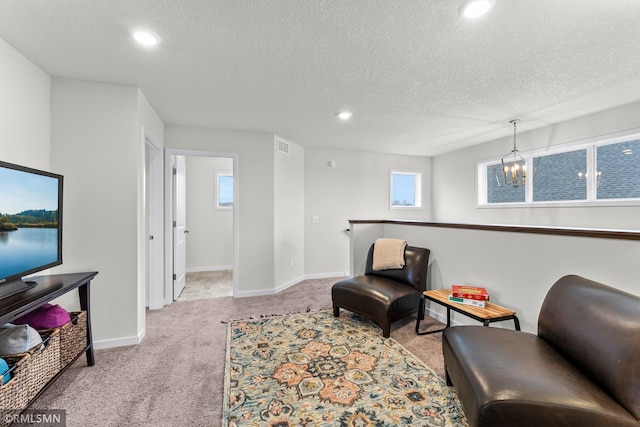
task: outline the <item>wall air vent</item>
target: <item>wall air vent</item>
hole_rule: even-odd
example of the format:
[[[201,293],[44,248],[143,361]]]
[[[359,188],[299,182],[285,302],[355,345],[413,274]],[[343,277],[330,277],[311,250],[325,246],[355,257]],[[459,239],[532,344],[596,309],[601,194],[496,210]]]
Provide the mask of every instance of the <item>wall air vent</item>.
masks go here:
[[[278,138],[276,138],[276,151],[285,154],[289,154],[289,143],[286,141],[282,139]]]

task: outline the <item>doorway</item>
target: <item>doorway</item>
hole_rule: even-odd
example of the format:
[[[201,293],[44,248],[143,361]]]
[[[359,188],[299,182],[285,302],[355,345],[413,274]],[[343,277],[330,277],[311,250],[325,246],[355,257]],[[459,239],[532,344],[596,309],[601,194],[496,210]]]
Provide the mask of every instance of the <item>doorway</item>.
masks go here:
[[[185,221],[187,225],[186,234],[186,265],[184,285],[179,294],[176,293],[177,287],[181,285],[177,279],[174,285],[174,299],[180,301],[228,296],[232,296],[233,260],[233,159],[223,157],[177,156],[178,161],[183,160],[186,173],[182,175],[185,181],[186,195],[184,203],[186,207]],[[180,232],[177,231],[176,243],[180,243]],[[174,230],[179,230],[181,225],[179,219]],[[176,174],[180,177],[180,171]]]
[[[237,171],[238,155],[234,153],[207,152],[186,150],[166,150],[167,176],[167,226],[166,235],[170,237],[167,247],[166,265],[166,294],[171,297],[169,302],[232,295],[237,288],[238,268],[238,240],[239,218],[237,202],[238,195]],[[220,175],[226,178],[220,180]]]

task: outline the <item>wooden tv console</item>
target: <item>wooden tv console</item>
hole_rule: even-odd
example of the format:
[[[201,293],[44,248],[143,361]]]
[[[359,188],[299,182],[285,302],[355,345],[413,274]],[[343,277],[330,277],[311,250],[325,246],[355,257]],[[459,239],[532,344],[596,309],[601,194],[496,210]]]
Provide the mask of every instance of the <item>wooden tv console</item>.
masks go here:
[[[92,280],[99,272],[85,272],[80,273],[65,274],[31,277],[27,280],[37,282],[37,285],[21,293],[0,300],[0,326],[5,324],[32,311],[50,301],[73,290],[78,289],[81,310],[86,311],[87,329],[87,343],[85,349],[78,354],[74,359],[60,370],[38,393],[29,403],[35,400],[84,352],[86,356],[88,367],[95,364],[92,335],[91,331],[90,292],[89,285]]]

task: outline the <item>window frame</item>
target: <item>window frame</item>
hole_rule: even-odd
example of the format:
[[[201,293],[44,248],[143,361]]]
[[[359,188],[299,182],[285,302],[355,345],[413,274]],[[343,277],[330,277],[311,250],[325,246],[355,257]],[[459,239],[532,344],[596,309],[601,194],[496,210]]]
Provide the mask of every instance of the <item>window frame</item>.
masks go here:
[[[393,210],[419,210],[424,209],[422,202],[423,201],[422,192],[422,188],[423,172],[418,170],[394,169],[390,169],[389,176],[389,207]],[[410,175],[414,177],[414,205],[409,206],[399,205],[393,205],[393,175]]]
[[[233,210],[233,205],[235,197],[233,197],[233,180],[232,183],[232,205],[230,206],[220,205],[220,198],[221,194],[220,187],[220,177],[230,177],[233,179],[233,172],[216,172],[215,191],[215,210]]]
[[[596,176],[597,164],[596,153],[598,147],[640,139],[640,128],[603,135],[567,143],[531,150],[519,152],[525,158],[528,175],[528,182],[525,186],[525,202],[488,203],[487,168],[500,163],[500,157],[482,160],[475,162],[476,192],[476,208],[490,209],[497,208],[546,207],[610,206],[633,206],[640,205],[640,198],[597,199],[597,180]],[[587,150],[587,196],[584,200],[533,201],[534,170],[533,163],[533,158],[554,154],[559,154],[583,149]]]

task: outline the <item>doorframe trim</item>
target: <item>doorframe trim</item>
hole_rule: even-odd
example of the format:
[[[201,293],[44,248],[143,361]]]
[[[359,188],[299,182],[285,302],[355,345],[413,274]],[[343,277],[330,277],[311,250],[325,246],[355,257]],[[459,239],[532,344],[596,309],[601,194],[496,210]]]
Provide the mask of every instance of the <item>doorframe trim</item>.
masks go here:
[[[163,202],[164,191],[163,182],[164,176],[163,147],[157,144],[151,136],[143,129],[145,165],[149,168],[146,173],[149,183],[145,183],[144,194],[144,220],[145,224],[142,239],[145,263],[143,270],[145,292],[148,292],[145,302],[150,309],[162,308],[164,304],[163,269],[163,255],[165,246],[163,216]],[[149,240],[150,233],[154,235],[154,240],[157,244],[152,250]]]
[[[240,272],[239,255],[239,228],[240,224],[239,217],[240,208],[239,175],[239,154],[237,153],[197,150],[175,149],[165,148],[165,236],[169,237],[173,235],[173,202],[172,171],[173,157],[178,156],[232,158],[233,162],[233,174],[234,178],[233,183],[234,198],[233,221],[233,295],[238,295],[238,281]],[[165,274],[164,287],[165,305],[173,303],[173,238],[167,238],[165,241]]]

